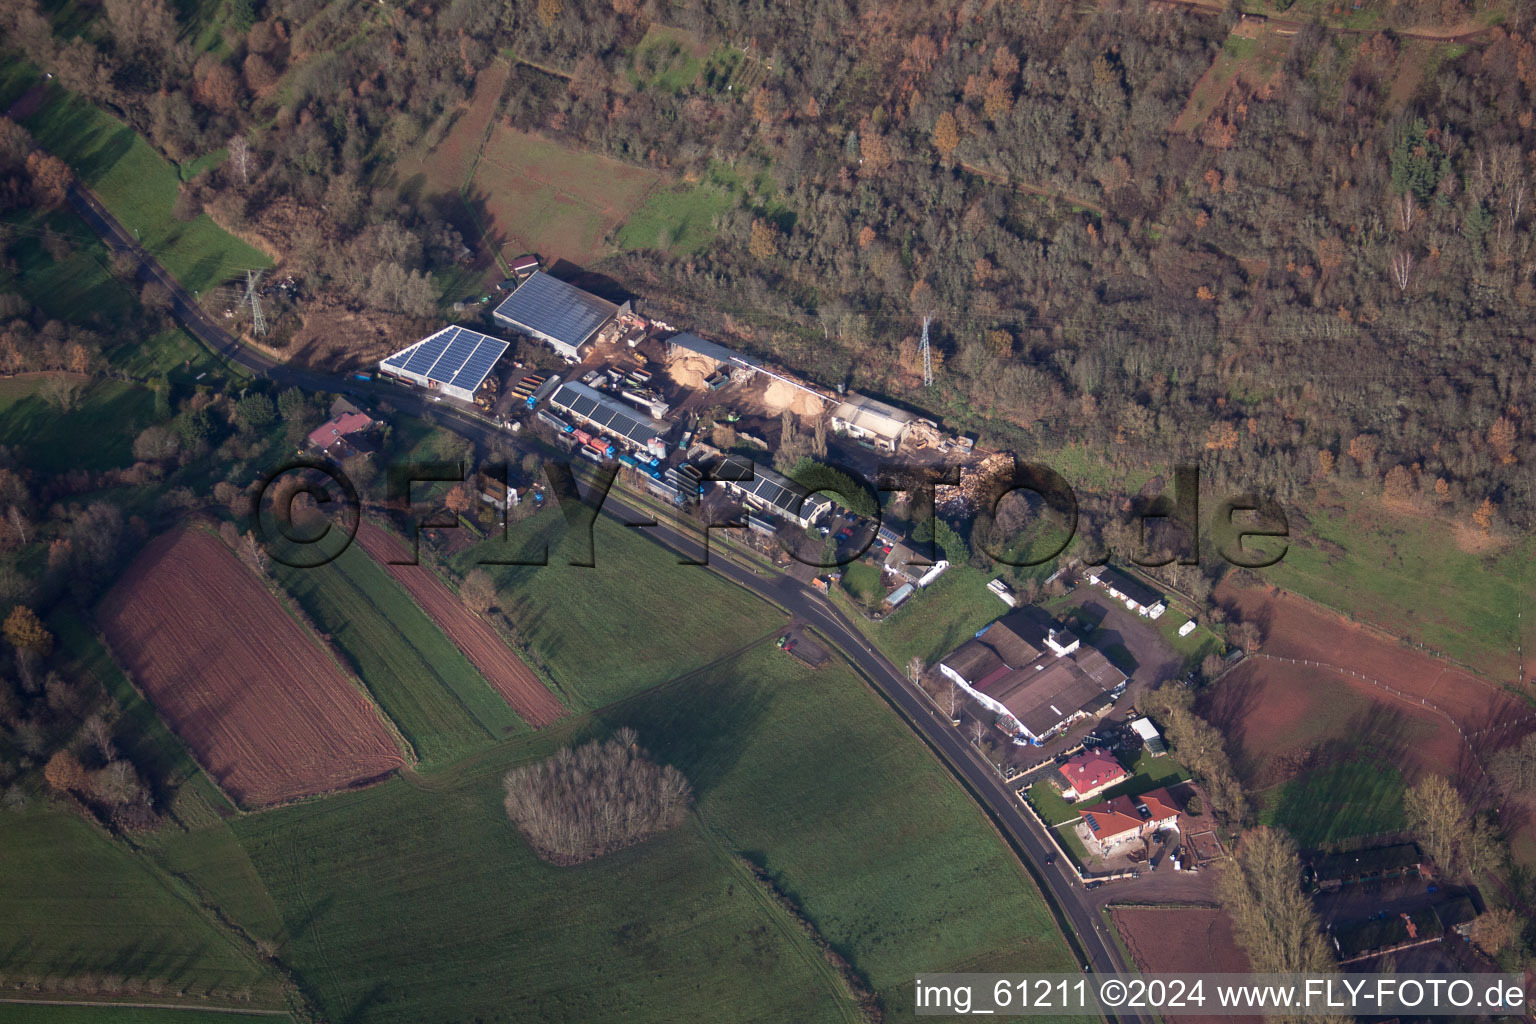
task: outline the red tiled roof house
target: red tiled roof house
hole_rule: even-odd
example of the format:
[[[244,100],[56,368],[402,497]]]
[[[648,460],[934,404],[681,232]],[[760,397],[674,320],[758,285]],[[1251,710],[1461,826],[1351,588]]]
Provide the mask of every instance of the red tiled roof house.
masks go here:
[[[1087,832],[1086,838],[1092,850],[1102,856],[1107,854],[1114,848],[1132,840],[1141,839],[1167,828],[1177,828],[1180,810],[1178,804],[1165,788],[1160,787],[1135,797],[1119,796],[1079,812]]]
[[[1115,757],[1103,749],[1088,748],[1063,763],[1058,770],[1062,783],[1062,796],[1070,801],[1087,799],[1130,778],[1130,773],[1126,771]]]

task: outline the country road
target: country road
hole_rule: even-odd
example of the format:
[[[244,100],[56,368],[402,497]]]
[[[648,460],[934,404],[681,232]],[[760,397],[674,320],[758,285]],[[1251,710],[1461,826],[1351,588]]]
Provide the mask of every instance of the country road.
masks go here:
[[[819,594],[788,576],[739,564],[711,550],[708,568],[808,623],[860,671],[973,794],[1018,853],[1071,936],[1085,967],[1101,973],[1132,971],[1071,867],[1053,855],[1056,847],[1041,825],[1025,812],[994,769],[903,672],[870,645],[847,618]],[[484,447],[513,445],[519,440],[483,417],[393,385],[361,382],[282,364],[245,346],[207,316],[190,295],[154,260],[90,193],[77,183],[69,190],[70,203],[114,251],[131,251],[140,263],[139,278],[161,282],[171,293],[173,313],[201,343],[238,365],[281,386],[385,399],[402,411],[433,420]],[[654,540],[689,560],[702,561],[705,551],[699,540],[664,522],[644,529]],[[603,507],[607,514],[628,522],[653,520],[649,513],[614,490]],[[1152,1024],[1144,1015],[1126,1012],[1115,1018],[1125,1024]],[[628,519],[618,513],[620,508],[632,513]]]

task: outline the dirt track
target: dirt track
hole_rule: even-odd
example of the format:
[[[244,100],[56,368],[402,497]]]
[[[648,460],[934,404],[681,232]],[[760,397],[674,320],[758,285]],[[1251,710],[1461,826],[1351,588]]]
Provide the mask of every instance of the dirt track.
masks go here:
[[[365,550],[405,587],[415,601],[524,720],[536,728],[547,725],[566,715],[566,709],[488,624],[472,613],[435,573],[423,566],[389,564],[408,560],[412,556],[404,544],[377,526],[364,522],[359,529],[358,538]]]
[[[401,767],[402,757],[373,707],[303,625],[293,619],[219,540],[203,530],[185,529],[160,537],[145,550],[100,606],[97,619],[116,655],[169,724],[231,796],[245,806],[262,806],[374,779]]]

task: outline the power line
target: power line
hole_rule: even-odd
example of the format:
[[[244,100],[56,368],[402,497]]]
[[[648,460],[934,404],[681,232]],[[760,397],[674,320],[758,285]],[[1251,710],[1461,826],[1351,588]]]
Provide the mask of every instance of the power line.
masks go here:
[[[923,319],[922,333],[920,345],[923,365],[923,381],[924,387],[931,387],[933,383],[933,375],[931,351],[929,335],[929,328],[932,317],[926,314]]]
[[[247,269],[246,274],[247,280],[246,299],[251,309],[253,321],[253,332],[258,336],[264,336],[267,331],[267,327],[256,286],[262,272]]]

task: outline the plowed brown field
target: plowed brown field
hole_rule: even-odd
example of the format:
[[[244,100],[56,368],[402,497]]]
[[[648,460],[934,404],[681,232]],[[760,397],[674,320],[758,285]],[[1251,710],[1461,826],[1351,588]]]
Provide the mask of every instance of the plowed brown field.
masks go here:
[[[405,587],[415,601],[526,722],[535,727],[545,726],[563,716],[566,709],[488,624],[468,609],[434,572],[424,566],[392,564],[410,559],[412,554],[400,540],[374,525],[364,522],[357,533],[365,550]]]
[[[376,779],[401,766],[403,758],[373,707],[302,624],[293,619],[219,539],[199,529],[182,529],[152,541],[102,603],[97,619],[115,654],[176,733],[231,796],[244,806],[261,806]]]
[[[1235,948],[1231,922],[1223,910],[1183,907],[1116,907],[1110,911],[1115,924],[1140,969],[1148,973],[1249,973],[1250,965],[1246,956]],[[1207,1016],[1182,1018],[1174,1011],[1161,1013],[1165,1022],[1186,1020],[1208,1024],[1260,1018]]]

